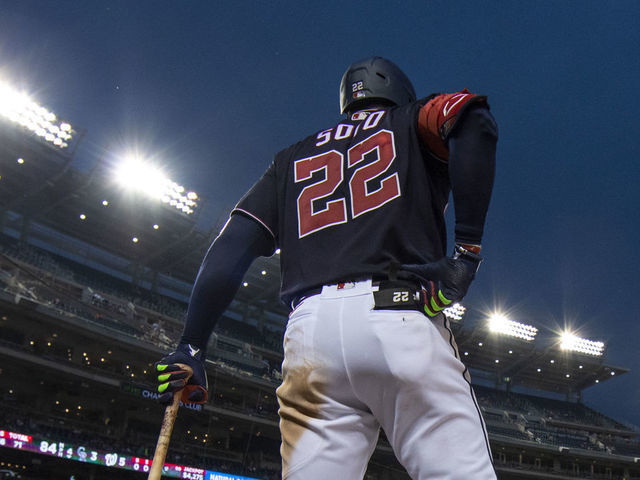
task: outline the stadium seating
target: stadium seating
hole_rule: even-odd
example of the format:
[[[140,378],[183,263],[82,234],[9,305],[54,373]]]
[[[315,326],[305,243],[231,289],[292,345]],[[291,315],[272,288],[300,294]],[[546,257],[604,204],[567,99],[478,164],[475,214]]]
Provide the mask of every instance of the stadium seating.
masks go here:
[[[142,315],[138,328],[144,330],[152,337],[151,327],[156,324],[155,339],[164,346],[171,347],[182,329],[176,326],[176,322],[181,322],[186,312],[186,304],[152,292],[142,287],[138,287],[81,264],[2,235],[0,239],[0,251],[10,259],[31,265],[44,274],[41,278],[52,277],[66,280],[71,284],[87,288],[93,295],[88,303],[110,313],[124,315],[123,302],[132,304],[140,312],[149,311]],[[244,340],[249,343],[277,352],[282,350],[282,333],[269,330],[261,332],[254,327],[237,321],[227,316],[222,316],[215,330],[221,334]],[[63,300],[61,305],[67,312],[88,318],[93,317],[93,312],[67,305]],[[57,297],[54,293],[50,292],[41,283],[37,289],[40,295],[50,300]],[[152,311],[162,315],[153,318]]]

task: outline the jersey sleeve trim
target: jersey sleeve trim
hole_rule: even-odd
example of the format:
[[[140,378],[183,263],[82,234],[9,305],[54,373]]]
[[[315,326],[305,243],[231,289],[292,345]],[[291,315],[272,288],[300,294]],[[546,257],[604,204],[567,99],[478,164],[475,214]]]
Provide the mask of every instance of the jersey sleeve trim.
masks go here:
[[[420,110],[418,120],[418,131],[421,139],[435,158],[442,162],[447,163],[449,158],[449,151],[447,143],[449,137],[467,109],[472,105],[481,104],[487,105],[487,97],[470,93],[466,88],[459,92],[448,94],[442,94],[432,97]]]
[[[231,215],[235,213],[240,213],[245,215],[253,219],[263,226],[269,233],[273,238],[275,242],[276,236],[269,226],[257,216],[246,210],[237,207],[232,210]]]

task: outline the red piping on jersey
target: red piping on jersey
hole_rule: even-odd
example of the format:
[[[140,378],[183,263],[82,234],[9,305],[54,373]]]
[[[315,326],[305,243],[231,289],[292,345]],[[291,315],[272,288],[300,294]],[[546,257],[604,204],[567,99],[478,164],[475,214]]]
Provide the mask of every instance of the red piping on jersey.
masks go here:
[[[234,210],[230,213],[232,214],[237,211],[242,213],[252,218],[261,224],[271,235],[274,239],[274,241],[276,237],[272,230],[259,218],[251,213],[243,209],[239,208],[234,208]]]

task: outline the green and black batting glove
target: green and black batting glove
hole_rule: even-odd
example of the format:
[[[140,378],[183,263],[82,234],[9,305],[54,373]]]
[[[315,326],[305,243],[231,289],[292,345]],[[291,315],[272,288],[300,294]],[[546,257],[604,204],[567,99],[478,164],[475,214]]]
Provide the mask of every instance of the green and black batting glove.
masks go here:
[[[424,309],[428,316],[433,317],[452,304],[461,300],[465,296],[482,260],[482,257],[458,244],[456,244],[453,255],[449,257],[444,257],[438,261],[424,264],[404,264],[399,267],[399,273],[417,278],[425,288],[427,292]]]
[[[155,380],[158,386],[157,391],[160,395],[158,401],[165,405],[171,403],[173,397],[173,393],[182,389],[181,402],[186,403],[206,403],[208,396],[208,382],[204,362],[204,351],[187,343],[180,343],[174,352],[173,352],[154,364],[154,370]],[[194,371],[188,382],[189,373],[177,364],[186,364]]]

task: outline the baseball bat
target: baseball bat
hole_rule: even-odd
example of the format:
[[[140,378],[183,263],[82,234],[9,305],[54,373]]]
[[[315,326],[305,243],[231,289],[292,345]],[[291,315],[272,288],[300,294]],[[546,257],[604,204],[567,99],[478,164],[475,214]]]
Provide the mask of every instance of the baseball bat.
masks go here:
[[[166,407],[152,462],[151,468],[148,476],[148,480],[160,480],[162,475],[163,468],[174,424],[177,416],[182,390],[174,392],[172,403]],[[187,365],[183,364],[176,364],[188,372],[188,376],[185,380],[186,383],[193,373],[191,368]]]

